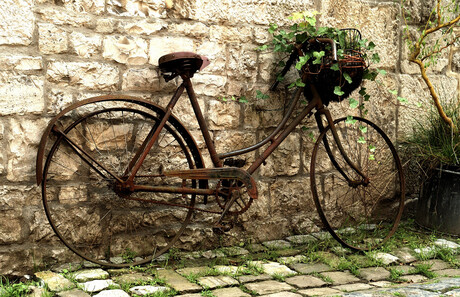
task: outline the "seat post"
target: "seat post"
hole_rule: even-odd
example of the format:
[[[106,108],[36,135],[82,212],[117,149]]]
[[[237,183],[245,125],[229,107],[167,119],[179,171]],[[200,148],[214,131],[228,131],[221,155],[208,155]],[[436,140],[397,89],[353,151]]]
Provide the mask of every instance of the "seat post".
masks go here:
[[[201,130],[213,164],[217,167],[222,167],[223,165],[222,160],[218,156],[214,143],[212,139],[205,120],[200,107],[195,93],[192,84],[190,77],[186,75],[181,75],[184,84],[188,95],[197,120]]]

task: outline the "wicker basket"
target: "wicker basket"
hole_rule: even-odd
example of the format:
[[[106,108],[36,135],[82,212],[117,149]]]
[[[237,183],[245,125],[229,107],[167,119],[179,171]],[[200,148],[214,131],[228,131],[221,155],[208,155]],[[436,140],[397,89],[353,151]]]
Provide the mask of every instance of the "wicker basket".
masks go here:
[[[311,81],[313,82],[325,105],[332,101],[337,102],[347,98],[361,83],[365,69],[367,68],[367,64],[363,57],[360,46],[361,34],[357,29],[342,29],[346,32],[343,51],[344,53],[343,57],[336,62],[333,61],[332,53],[330,49],[323,43],[306,44],[306,49],[317,51],[325,51],[326,53],[322,60],[322,64],[313,64],[311,61],[303,66],[302,71],[308,73]],[[344,93],[341,97],[333,93],[336,86],[340,86]],[[311,91],[306,87],[304,93],[307,99],[312,98]],[[351,85],[344,77],[342,73],[347,73],[352,79]],[[338,63],[339,71],[330,69],[334,63]],[[338,43],[336,48],[341,49]]]

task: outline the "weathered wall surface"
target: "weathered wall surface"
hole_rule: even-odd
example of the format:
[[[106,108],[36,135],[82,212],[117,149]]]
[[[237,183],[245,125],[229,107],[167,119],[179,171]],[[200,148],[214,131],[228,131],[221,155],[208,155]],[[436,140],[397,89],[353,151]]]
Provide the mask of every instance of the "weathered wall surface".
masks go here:
[[[45,244],[54,235],[46,220],[41,202],[40,188],[35,184],[35,156],[41,135],[49,120],[67,105],[87,97],[105,94],[127,94],[149,99],[164,106],[177,82],[165,83],[158,72],[158,57],[172,51],[194,51],[210,58],[212,64],[194,77],[196,91],[219,152],[240,148],[254,143],[268,133],[282,117],[284,100],[275,95],[267,101],[250,100],[248,104],[219,100],[219,97],[231,95],[252,97],[257,89],[267,89],[274,76],[272,54],[255,52],[254,48],[268,41],[267,24],[274,22],[283,24],[292,12],[315,9],[322,13],[319,19],[321,24],[340,27],[355,27],[377,44],[383,61],[376,66],[389,72],[383,82],[413,102],[427,99],[426,93],[419,92],[421,81],[413,67],[405,62],[398,12],[392,1],[338,0],[108,0],[1,0],[0,5],[0,274],[19,274],[32,270],[34,266],[51,264],[69,255],[69,251],[56,240],[54,245]],[[242,220],[247,223],[234,231],[239,239],[265,240],[279,238],[300,229],[316,231],[318,220],[309,189],[308,166],[312,143],[305,131],[301,129],[292,134],[257,173],[260,198]],[[415,112],[413,108],[402,107],[384,88],[369,86],[374,98],[370,105],[370,117],[382,126],[394,140],[411,129],[407,122]],[[431,74],[442,86],[447,96],[457,96],[460,51],[446,54]],[[184,100],[178,106],[179,115],[201,143],[189,104]],[[335,115],[348,113],[345,103],[330,106]],[[421,19],[425,8],[418,1],[414,0],[414,14]],[[302,216],[296,209],[302,204]]]

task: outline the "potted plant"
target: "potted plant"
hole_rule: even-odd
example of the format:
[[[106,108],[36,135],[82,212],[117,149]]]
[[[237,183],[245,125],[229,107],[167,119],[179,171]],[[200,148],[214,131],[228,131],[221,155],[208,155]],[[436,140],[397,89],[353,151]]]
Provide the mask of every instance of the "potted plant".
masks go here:
[[[408,142],[421,166],[427,174],[428,178],[424,181],[417,207],[416,220],[420,225],[443,232],[460,236],[460,136],[459,132],[460,122],[460,102],[458,98],[441,98],[427,73],[427,69],[436,63],[439,56],[445,51],[450,48],[460,39],[460,35],[456,31],[460,18],[460,3],[455,0],[433,0],[434,6],[424,22],[423,26],[416,32],[410,29],[409,18],[406,8],[409,6],[405,0],[401,0],[402,15],[406,25],[405,36],[409,49],[409,61],[417,65],[421,76],[429,91],[433,106],[427,117],[419,119],[414,128],[414,134],[410,136]]]

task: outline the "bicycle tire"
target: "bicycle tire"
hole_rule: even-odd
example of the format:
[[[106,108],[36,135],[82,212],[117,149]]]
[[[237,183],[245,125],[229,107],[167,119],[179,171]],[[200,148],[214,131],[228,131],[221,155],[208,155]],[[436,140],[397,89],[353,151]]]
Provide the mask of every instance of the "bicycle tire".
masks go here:
[[[311,157],[310,178],[312,194],[319,215],[324,226],[334,238],[344,246],[353,250],[370,250],[376,248],[386,242],[395,232],[399,223],[404,205],[405,187],[403,169],[395,148],[388,137],[378,126],[366,119],[356,117],[336,119],[334,123],[341,143],[346,154],[357,167],[368,177],[367,181],[362,177],[346,162],[333,137],[331,126],[326,127],[316,141]],[[346,175],[351,182],[347,182]]]
[[[94,162],[85,162],[64,137],[58,135],[52,144],[45,162],[42,186],[42,198],[47,217],[54,231],[61,241],[75,253],[85,259],[104,266],[115,267],[123,267],[144,264],[161,255],[174,245],[190,223],[195,203],[195,195],[135,192],[126,195],[116,191],[114,179],[98,172]],[[65,119],[67,123],[61,131],[93,158],[121,177],[126,176],[127,164],[152,127],[162,119],[164,110],[158,108],[154,110],[138,104],[121,100],[90,104],[84,107],[83,114],[74,110]],[[197,180],[183,180],[161,176],[162,171],[204,167],[201,155],[192,137],[175,117],[170,117],[135,178],[136,184],[175,185],[198,187]],[[177,207],[169,204],[179,204],[187,207]],[[155,201],[157,203],[145,202],[145,200]],[[130,198],[142,200],[135,201]]]

